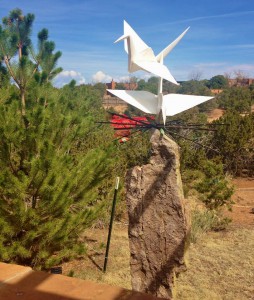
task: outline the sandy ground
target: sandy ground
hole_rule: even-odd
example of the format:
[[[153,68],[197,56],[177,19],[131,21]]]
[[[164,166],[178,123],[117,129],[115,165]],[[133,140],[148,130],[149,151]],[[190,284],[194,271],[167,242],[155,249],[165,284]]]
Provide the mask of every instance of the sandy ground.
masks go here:
[[[253,213],[254,207],[254,178],[238,178],[233,181],[236,189],[233,198],[234,203],[231,211],[225,211],[225,215],[232,219],[232,225],[237,226],[242,226],[246,227],[246,226],[254,228],[254,211]]]
[[[220,118],[224,113],[224,110],[220,109],[216,109],[212,110],[212,111],[208,113],[207,120],[209,123]]]

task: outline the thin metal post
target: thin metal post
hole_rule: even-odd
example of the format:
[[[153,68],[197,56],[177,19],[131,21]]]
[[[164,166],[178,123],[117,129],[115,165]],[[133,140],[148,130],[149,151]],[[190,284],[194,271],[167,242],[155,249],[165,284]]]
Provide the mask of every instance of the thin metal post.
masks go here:
[[[116,180],[114,195],[112,207],[110,222],[109,227],[107,243],[105,257],[104,263],[103,272],[106,272],[107,263],[108,259],[109,249],[110,245],[111,235],[113,225],[113,221],[114,217],[115,209],[116,202],[118,189],[119,183],[119,177],[117,177]]]

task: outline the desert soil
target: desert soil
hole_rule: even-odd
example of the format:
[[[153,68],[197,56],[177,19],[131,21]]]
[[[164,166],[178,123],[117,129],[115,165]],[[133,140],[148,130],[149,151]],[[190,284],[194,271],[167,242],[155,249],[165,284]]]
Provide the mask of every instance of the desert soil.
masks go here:
[[[240,226],[254,228],[254,178],[238,178],[233,181],[235,188],[235,192],[232,198],[233,198],[234,203],[232,207],[232,211],[227,210],[223,213],[227,216],[232,220],[232,225],[238,227],[236,226]]]
[[[220,109],[216,109],[212,110],[212,111],[208,113],[207,120],[209,123],[220,118],[224,113],[224,110]]]

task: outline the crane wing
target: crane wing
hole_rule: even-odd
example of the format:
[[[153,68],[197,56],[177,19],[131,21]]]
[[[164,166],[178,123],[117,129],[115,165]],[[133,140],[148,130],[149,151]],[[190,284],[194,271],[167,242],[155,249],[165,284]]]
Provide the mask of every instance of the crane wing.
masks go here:
[[[165,58],[173,49],[183,37],[189,29],[191,27],[188,27],[185,31],[170,44],[164,49],[156,56],[156,59],[158,62],[162,59],[160,58]]]
[[[157,113],[157,109],[158,103],[157,96],[149,92],[145,91],[137,91],[119,90],[115,90],[107,89],[107,91],[131,105],[134,106],[139,109],[146,113],[155,114]]]
[[[166,115],[168,116],[172,116],[189,109],[213,98],[215,97],[205,96],[186,95],[178,94],[169,94],[163,96],[163,106],[166,111]]]

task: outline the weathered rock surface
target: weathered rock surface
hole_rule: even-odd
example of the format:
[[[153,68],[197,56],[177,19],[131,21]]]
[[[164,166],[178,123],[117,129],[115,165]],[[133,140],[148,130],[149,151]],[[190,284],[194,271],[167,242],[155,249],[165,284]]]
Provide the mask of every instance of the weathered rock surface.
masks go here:
[[[184,261],[184,252],[186,237],[188,229],[188,219],[186,216],[179,165],[179,153],[177,144],[173,141],[166,137],[161,136],[157,129],[151,137],[152,149],[152,153],[149,164],[140,167],[136,166],[127,173],[126,180],[126,196],[129,218],[129,235],[131,259],[130,263],[131,267],[132,283],[133,290],[150,293],[159,297],[172,298],[172,292],[174,273],[178,273],[181,268],[185,268]]]

